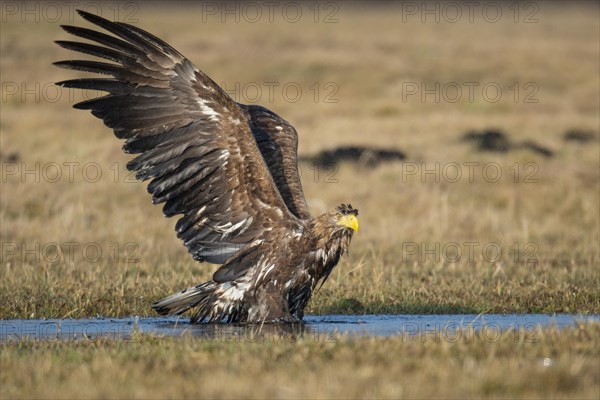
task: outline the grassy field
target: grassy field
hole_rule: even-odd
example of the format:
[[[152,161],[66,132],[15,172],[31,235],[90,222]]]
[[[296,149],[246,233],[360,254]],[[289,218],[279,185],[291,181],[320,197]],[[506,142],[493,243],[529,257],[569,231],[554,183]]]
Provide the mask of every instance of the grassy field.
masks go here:
[[[272,338],[268,340],[248,342],[144,337],[130,342],[107,341],[59,342],[21,342],[5,347],[0,355],[4,372],[0,378],[2,398],[308,398],[436,398],[498,397],[507,398],[598,398],[600,375],[598,367],[600,325],[594,324],[561,331],[550,329],[541,331],[534,337],[526,337],[522,333],[506,332],[496,340],[488,340],[495,335],[470,334],[455,342],[437,341],[435,336],[420,337],[366,338],[355,340],[340,337],[336,340],[317,341],[310,339],[294,341]]]
[[[300,134],[299,153],[306,156],[345,145],[393,148],[406,152],[407,160],[371,168],[346,162],[328,170],[301,164],[305,194],[314,215],[346,201],[359,209],[361,229],[350,250],[309,305],[308,313],[600,313],[600,159],[598,129],[600,122],[600,26],[597,7],[585,2],[568,5],[539,4],[539,9],[503,9],[502,18],[492,23],[477,10],[471,23],[467,11],[453,24],[444,13],[439,23],[397,6],[366,8],[357,3],[320,3],[318,15],[306,4],[300,21],[292,23],[277,10],[270,23],[266,9],[256,23],[220,16],[200,7],[130,6],[124,3],[100,6],[103,16],[131,22],[167,40],[241,102],[265,105],[291,122]],[[208,279],[217,266],[196,264],[173,233],[175,221],[163,218],[159,207],[152,206],[143,184],[135,183],[124,167],[129,158],[110,131],[88,113],[71,109],[71,105],[94,95],[56,89],[51,83],[75,76],[49,64],[73,56],[50,42],[68,38],[58,24],[83,24],[65,11],[59,21],[38,3],[38,16],[21,13],[19,2],[16,11],[3,9],[0,40],[2,92],[0,130],[1,189],[0,194],[0,319],[151,315],[150,303],[172,292]],[[457,345],[386,339],[342,340],[334,344],[308,343],[221,344],[145,338],[132,343],[23,343],[2,346],[2,397],[142,397],[146,395],[244,397],[250,386],[255,397],[337,397],[458,397],[462,395],[518,397],[598,397],[598,376],[592,367],[598,352],[598,327],[589,326],[563,333],[547,332],[536,345],[524,346],[508,341],[492,345],[478,341]],[[531,141],[552,151],[551,158],[523,148],[502,152],[483,152],[461,139],[466,132],[501,129],[515,143]],[[564,134],[573,130],[592,133],[589,142],[565,141]],[[547,370],[538,366],[545,354],[562,361]],[[267,372],[276,374],[276,387],[255,385],[269,380]],[[228,379],[236,379],[236,385],[222,385]],[[133,382],[127,386],[108,383]]]

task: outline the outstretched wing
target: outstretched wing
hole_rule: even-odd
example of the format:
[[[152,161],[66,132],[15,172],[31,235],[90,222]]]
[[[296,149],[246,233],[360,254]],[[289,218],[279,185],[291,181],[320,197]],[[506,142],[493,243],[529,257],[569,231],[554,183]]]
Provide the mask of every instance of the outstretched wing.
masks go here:
[[[111,32],[114,36],[79,27],[63,26],[67,32],[96,43],[57,41],[62,47],[108,60],[114,63],[95,61],[64,61],[55,63],[61,67],[108,75],[112,78],[92,78],[68,80],[57,84],[64,87],[107,91],[108,95],[76,104],[75,108],[88,109],[114,131],[116,136],[125,140],[124,152],[141,154],[127,164],[128,169],[136,171],[137,179],[152,180],[147,187],[155,204],[164,203],[163,213],[168,217],[183,213],[176,225],[176,232],[196,260],[221,264],[239,250],[256,240],[266,240],[278,233],[299,229],[300,222],[287,208],[275,185],[251,131],[246,114],[219,86],[167,43],[138,28],[124,23],[112,22],[89,13],[78,11],[83,18]]]
[[[289,210],[300,219],[308,219],[312,218],[305,199],[298,171],[298,160],[297,156],[298,138],[295,128],[275,113],[263,107],[254,105],[240,105],[249,115],[251,129],[256,141],[279,191]]]

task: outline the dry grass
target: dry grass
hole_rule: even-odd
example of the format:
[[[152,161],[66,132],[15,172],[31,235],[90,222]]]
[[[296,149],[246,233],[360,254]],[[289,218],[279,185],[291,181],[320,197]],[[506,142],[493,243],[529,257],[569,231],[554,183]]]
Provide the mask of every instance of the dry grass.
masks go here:
[[[301,155],[345,144],[393,146],[407,152],[409,164],[384,165],[372,171],[344,164],[333,174],[301,166],[307,198],[315,215],[348,200],[360,209],[361,231],[352,244],[351,256],[345,259],[311,305],[310,312],[600,312],[598,263],[599,255],[599,169],[598,140],[584,145],[563,143],[562,134],[571,127],[596,131],[598,124],[598,22],[585,6],[562,9],[543,5],[537,24],[514,24],[511,19],[497,23],[422,24],[416,17],[402,24],[399,9],[363,11],[341,6],[337,24],[316,24],[307,19],[298,23],[221,24],[218,18],[208,18],[207,24],[194,23],[202,9],[165,13],[158,7],[141,7],[136,15],[142,26],[167,39],[227,88],[257,82],[265,91],[259,101],[283,115],[299,129]],[[177,289],[208,279],[214,267],[195,264],[173,233],[174,221],[162,218],[160,209],[151,205],[143,186],[132,181],[123,168],[129,157],[121,154],[118,141],[91,115],[71,109],[68,91],[56,102],[48,101],[56,95],[47,84],[73,75],[49,66],[50,62],[71,56],[49,42],[67,36],[53,23],[25,23],[10,18],[2,26],[2,82],[18,83],[20,93],[3,96],[0,143],[4,157],[0,208],[2,247],[0,318],[149,314],[149,302]],[[505,90],[500,102],[486,102],[479,93],[471,103],[466,94],[458,102],[419,100],[418,94],[402,102],[402,83],[498,82]],[[533,140],[555,151],[555,157],[547,159],[524,150],[502,154],[480,153],[459,139],[465,131],[490,127],[502,128],[514,141]],[[305,92],[297,103],[287,102],[278,90],[270,103],[264,82],[299,83]],[[533,82],[539,88],[537,105],[514,101],[509,85]],[[323,88],[328,81],[338,85],[337,103],[326,103],[324,89],[314,102],[313,81]],[[447,163],[459,163],[463,176],[456,184],[443,178]],[[497,183],[487,182],[482,175],[485,165],[498,166],[503,176]],[[29,89],[40,83],[40,101],[22,91],[21,82]],[[449,262],[455,242],[463,253],[459,262]],[[420,176],[439,162],[440,175]],[[15,165],[5,159],[14,152],[20,157]],[[492,243],[492,256],[485,258],[484,245]],[[468,162],[478,163],[470,181]],[[38,174],[22,175],[38,164]],[[63,176],[54,183],[57,164]],[[76,163],[70,180],[68,162]],[[92,183],[98,168],[103,176]],[[61,245],[62,254],[55,255],[56,244]],[[418,168],[416,175],[407,175],[412,167]],[[74,93],[74,101],[83,99],[81,93]],[[515,162],[520,173],[515,184]],[[494,249],[503,253],[496,261]]]
[[[274,23],[222,23],[215,17],[201,24],[200,8],[165,10],[164,5],[141,6],[136,16],[140,26],[167,40],[227,89],[255,82],[264,90],[259,102],[290,120],[299,131],[301,155],[346,144],[397,147],[408,154],[408,163],[383,165],[373,170],[342,164],[329,183],[327,170],[316,176],[307,164],[302,166],[303,185],[313,213],[318,214],[342,202],[350,202],[360,210],[361,229],[345,258],[310,304],[310,313],[417,313],[541,312],[600,313],[600,191],[600,160],[598,134],[600,100],[598,7],[587,4],[567,7],[541,4],[537,24],[514,23],[510,17],[497,22],[421,23],[418,16],[403,23],[400,10],[392,8],[357,9],[341,3],[337,24],[312,23],[309,17],[294,25],[277,18]],[[9,16],[0,35],[2,86],[0,141],[2,176],[0,199],[0,318],[22,318],[151,315],[150,302],[181,288],[209,279],[215,266],[195,264],[173,232],[174,220],[163,219],[160,209],[151,205],[143,184],[131,183],[123,168],[128,159],[108,129],[88,114],[69,107],[83,95],[63,92],[57,102],[49,84],[74,75],[51,67],[49,63],[73,56],[51,44],[50,40],[67,38],[55,22],[23,23]],[[537,397],[598,397],[598,327],[590,326],[560,334],[548,331],[541,342],[527,347],[507,340],[499,343],[432,344],[398,338],[316,343],[222,344],[145,338],[135,343],[25,343],[2,346],[2,397],[264,397],[445,397],[482,396]],[[428,84],[458,82],[498,83],[504,90],[499,102],[486,101],[479,91],[471,102],[465,92],[458,102],[421,100],[417,94],[403,101],[403,84]],[[522,149],[506,153],[480,153],[459,139],[466,131],[499,128],[516,141],[533,140],[554,151],[554,157],[545,158]],[[279,90],[270,102],[265,82],[298,83],[304,91],[298,102],[287,102]],[[430,175],[422,180],[420,171],[454,163],[461,165],[463,176],[456,184]],[[563,132],[575,128],[594,132],[596,140],[585,144],[563,142]],[[481,166],[497,165],[503,177],[492,184],[481,177]],[[328,81],[338,86],[337,103],[324,102]],[[524,103],[526,83],[537,86],[536,103]],[[489,243],[503,251],[501,257],[485,257],[481,249]],[[441,250],[457,242],[463,256],[452,263],[453,253]],[[33,169],[40,164],[39,181],[20,172]],[[552,368],[539,367],[544,356],[557,360]],[[466,162],[479,163],[470,182]],[[55,162],[63,174],[57,182],[49,182],[53,176]],[[38,84],[39,99],[22,91]],[[310,87],[316,81],[321,89],[316,102]],[[516,81],[521,89],[517,102],[510,88]],[[96,183],[82,177],[94,178],[96,164],[103,174]],[[73,181],[68,180],[68,162],[75,162]],[[534,168],[534,182],[523,181]],[[413,166],[420,168],[416,175],[406,175]],[[469,242],[476,250],[468,256]],[[515,162],[520,176],[514,180]]]
[[[597,323],[559,331],[552,329],[541,330],[534,338],[507,331],[499,339],[491,340],[495,335],[470,334],[453,343],[436,340],[436,336],[350,339],[336,338],[315,341],[312,337],[297,341],[276,338],[247,342],[143,337],[131,342],[102,341],[60,342],[23,342],[4,345],[0,357],[4,372],[0,377],[2,398],[385,398],[465,398],[469,397],[538,398],[598,398],[600,377],[598,365],[600,328]]]

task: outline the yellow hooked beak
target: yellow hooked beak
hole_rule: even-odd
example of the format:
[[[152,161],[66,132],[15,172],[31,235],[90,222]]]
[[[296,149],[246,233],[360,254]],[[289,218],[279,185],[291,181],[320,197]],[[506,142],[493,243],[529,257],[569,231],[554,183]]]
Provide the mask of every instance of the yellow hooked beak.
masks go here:
[[[352,214],[348,215],[342,215],[339,220],[338,224],[352,229],[356,232],[358,232],[359,226],[358,220],[356,216]]]

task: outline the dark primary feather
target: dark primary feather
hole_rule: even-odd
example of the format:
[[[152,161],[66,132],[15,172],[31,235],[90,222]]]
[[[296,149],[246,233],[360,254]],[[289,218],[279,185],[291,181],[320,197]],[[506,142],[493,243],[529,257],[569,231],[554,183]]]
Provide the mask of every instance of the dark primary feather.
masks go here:
[[[297,155],[298,137],[295,128],[286,121],[273,112],[263,107],[254,105],[240,105],[243,109],[247,111],[250,117],[250,126],[259,148],[267,164],[280,193],[290,211],[297,217],[304,220],[308,220],[312,217],[307,205],[301,184],[298,168],[298,159]]]
[[[155,203],[164,203],[163,212],[168,216],[183,214],[176,224],[177,233],[196,260],[223,263],[243,248],[259,239],[274,242],[302,228],[298,218],[309,218],[295,164],[297,137],[292,127],[273,113],[237,104],[215,83],[167,43],[140,29],[124,23],[112,22],[86,12],[79,12],[83,18],[115,35],[111,36],[85,28],[65,26],[66,32],[95,43],[58,41],[59,46],[113,62],[73,60],[55,63],[60,67],[102,74],[111,77],[66,80],[57,84],[65,87],[106,91],[107,95],[79,103],[75,107],[89,110],[115,131],[116,136],[125,140],[124,151],[140,155],[126,165],[141,180],[151,180],[148,189]],[[232,262],[219,275],[221,280],[239,275],[241,267]],[[248,258],[239,252],[237,260]]]

